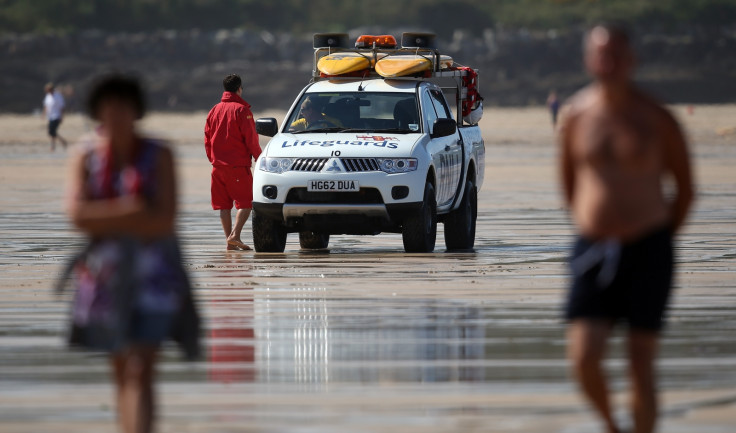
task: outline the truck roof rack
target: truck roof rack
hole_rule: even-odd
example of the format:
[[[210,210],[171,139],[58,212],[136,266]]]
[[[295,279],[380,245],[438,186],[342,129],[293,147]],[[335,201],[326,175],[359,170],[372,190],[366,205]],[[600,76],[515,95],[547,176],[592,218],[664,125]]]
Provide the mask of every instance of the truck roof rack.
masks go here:
[[[451,68],[442,68],[442,56],[438,49],[431,46],[408,46],[394,47],[380,46],[358,47],[352,48],[345,45],[346,34],[314,34],[315,43],[312,76],[314,80],[327,79],[358,78],[383,78],[373,68],[379,57],[401,55],[416,55],[424,57],[431,62],[431,68],[408,77],[415,80],[425,78],[458,76],[464,76],[463,71]],[[371,67],[357,73],[337,75],[327,75],[321,72],[318,67],[319,60],[323,57],[338,53],[355,53],[371,61]]]
[[[477,99],[481,99],[479,93],[479,86],[477,70],[462,66],[452,60],[451,66],[447,66],[447,61],[436,47],[435,35],[431,33],[404,32],[402,36],[401,46],[397,46],[395,39],[389,35],[376,36],[362,35],[357,40],[356,47],[350,47],[348,34],[342,33],[316,33],[313,40],[314,52],[312,75],[311,82],[326,80],[335,81],[350,81],[370,79],[399,80],[415,81],[419,80],[432,82],[441,88],[443,92],[456,94],[458,124],[462,123],[463,118]],[[425,70],[411,75],[395,77],[383,77],[373,68],[380,58],[402,55],[415,55],[423,57],[431,62],[431,67]],[[368,60],[370,67],[341,75],[326,75],[318,69],[319,60],[326,56],[338,53],[354,53]]]

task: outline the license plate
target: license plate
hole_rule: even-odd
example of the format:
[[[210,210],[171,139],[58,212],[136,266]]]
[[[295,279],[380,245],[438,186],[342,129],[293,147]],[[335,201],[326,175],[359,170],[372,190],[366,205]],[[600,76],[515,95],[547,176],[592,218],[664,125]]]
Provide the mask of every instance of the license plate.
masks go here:
[[[313,180],[308,182],[307,189],[310,192],[351,192],[360,190],[359,182],[354,180]]]

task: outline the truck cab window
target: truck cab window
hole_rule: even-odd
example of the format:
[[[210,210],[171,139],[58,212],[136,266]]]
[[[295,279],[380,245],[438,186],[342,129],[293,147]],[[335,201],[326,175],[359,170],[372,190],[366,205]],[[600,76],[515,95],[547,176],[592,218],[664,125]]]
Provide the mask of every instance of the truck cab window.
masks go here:
[[[445,99],[443,95],[440,91],[436,90],[430,90],[429,94],[431,95],[432,104],[434,107],[438,118],[452,118],[451,113],[446,103]]]
[[[435,108],[432,99],[433,99],[429,92],[425,90],[422,95],[423,116],[427,130],[431,133],[433,132],[433,126],[435,121],[438,117],[438,114]]]

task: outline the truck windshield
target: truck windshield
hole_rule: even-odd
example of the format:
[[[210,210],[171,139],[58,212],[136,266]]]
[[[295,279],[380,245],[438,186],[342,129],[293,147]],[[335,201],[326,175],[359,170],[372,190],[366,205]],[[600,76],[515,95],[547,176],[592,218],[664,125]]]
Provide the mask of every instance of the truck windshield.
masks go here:
[[[389,131],[393,133],[419,133],[421,128],[415,94],[406,93],[329,92],[331,93],[309,93],[304,95],[288,120],[286,132],[298,133],[304,131],[314,132],[319,131]]]

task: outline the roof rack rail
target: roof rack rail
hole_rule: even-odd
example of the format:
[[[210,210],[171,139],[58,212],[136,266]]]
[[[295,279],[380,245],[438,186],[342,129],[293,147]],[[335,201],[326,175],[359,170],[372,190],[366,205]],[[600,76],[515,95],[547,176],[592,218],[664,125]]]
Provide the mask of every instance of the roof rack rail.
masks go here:
[[[365,58],[369,61],[368,76],[378,76],[373,67],[380,58],[401,55],[417,55],[425,58],[431,62],[428,76],[446,69],[442,67],[442,55],[436,47],[436,36],[432,33],[406,32],[402,34],[400,47],[395,46],[395,40],[391,35],[374,36],[364,35],[359,37],[354,47],[350,47],[348,41],[348,35],[344,33],[318,33],[313,36],[314,57],[313,62],[312,76],[314,80],[337,77],[343,75],[328,75],[321,73],[318,66],[319,60],[323,57],[333,54],[342,53],[354,53]],[[372,41],[372,46],[366,46],[365,40]],[[390,38],[394,43],[387,43],[384,38]],[[364,73],[351,75],[363,77]],[[384,42],[377,46],[379,40]]]
[[[479,96],[479,86],[477,70],[468,68],[458,64],[447,56],[442,56],[436,45],[436,37],[433,33],[407,32],[402,34],[400,47],[395,46],[395,39],[389,35],[374,36],[366,35],[359,37],[355,47],[349,47],[348,35],[344,33],[316,33],[313,40],[314,52],[312,75],[311,82],[326,80],[335,81],[352,81],[370,79],[377,79],[407,81],[415,81],[419,80],[432,82],[446,92],[455,93],[458,112],[467,111],[465,106],[475,101]],[[420,56],[431,62],[431,66],[427,69],[409,75],[385,77],[376,72],[375,66],[379,60],[395,56],[407,56],[409,55]],[[328,55],[346,53],[350,56],[364,58],[363,67],[352,72],[334,75],[329,75],[321,72],[318,66],[320,59]],[[447,65],[448,60],[451,64]]]

